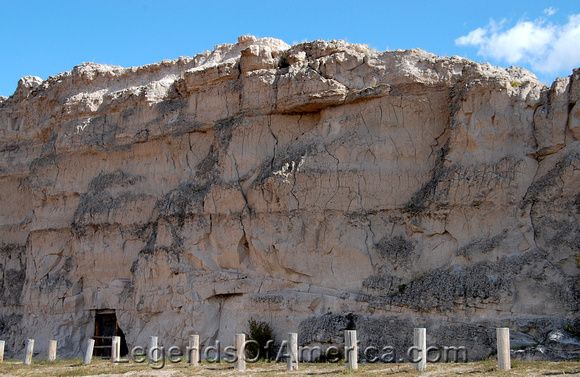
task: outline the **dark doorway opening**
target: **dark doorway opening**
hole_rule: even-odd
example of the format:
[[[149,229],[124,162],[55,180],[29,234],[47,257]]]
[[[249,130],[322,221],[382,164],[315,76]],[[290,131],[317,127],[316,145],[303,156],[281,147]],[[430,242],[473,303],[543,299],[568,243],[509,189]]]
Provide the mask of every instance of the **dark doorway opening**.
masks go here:
[[[121,356],[126,356],[128,353],[128,349],[124,334],[118,324],[115,311],[114,309],[95,310],[95,322],[94,337],[95,341],[94,350],[94,355],[102,357],[111,357],[112,336],[118,336],[121,338],[120,352]]]

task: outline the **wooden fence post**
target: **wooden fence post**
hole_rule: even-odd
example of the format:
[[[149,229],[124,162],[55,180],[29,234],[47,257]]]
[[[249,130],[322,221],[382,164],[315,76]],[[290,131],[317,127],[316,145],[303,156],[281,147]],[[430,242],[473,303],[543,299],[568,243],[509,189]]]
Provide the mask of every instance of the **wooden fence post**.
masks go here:
[[[345,330],[345,356],[347,364],[347,369],[352,370],[358,370],[358,352],[357,337],[356,330]]]
[[[236,362],[235,369],[240,372],[246,370],[245,349],[245,334],[236,334],[235,337],[236,358]]]
[[[427,358],[426,335],[426,328],[414,328],[413,335],[413,344],[418,351],[418,356],[420,356],[420,361],[414,364],[415,369],[419,371],[425,371],[426,369]]]
[[[111,361],[112,363],[116,363],[119,361],[120,357],[119,353],[120,347],[120,337],[118,336],[113,336],[112,339],[111,357]]]
[[[497,346],[497,354],[498,366],[500,370],[511,370],[510,343],[510,334],[509,328],[496,328]]]
[[[93,352],[94,348],[95,340],[93,339],[89,339],[87,343],[87,347],[84,358],[83,363],[86,365],[90,364],[92,361]]]
[[[199,364],[200,355],[199,342],[199,335],[195,334],[194,335],[190,335],[189,340],[189,346],[188,350],[189,364],[192,366],[198,366]]]
[[[160,352],[158,348],[158,337],[156,336],[150,336],[150,341],[148,353],[149,353],[149,357],[152,361],[157,362],[160,357]]]
[[[24,362],[25,365],[30,365],[32,364],[32,360],[34,347],[34,339],[27,339],[26,344],[26,348]]]
[[[48,352],[48,361],[55,361],[57,356],[57,340],[51,340],[49,341]]]
[[[289,354],[287,368],[288,371],[294,371],[298,370],[298,333],[289,333],[288,354]]]

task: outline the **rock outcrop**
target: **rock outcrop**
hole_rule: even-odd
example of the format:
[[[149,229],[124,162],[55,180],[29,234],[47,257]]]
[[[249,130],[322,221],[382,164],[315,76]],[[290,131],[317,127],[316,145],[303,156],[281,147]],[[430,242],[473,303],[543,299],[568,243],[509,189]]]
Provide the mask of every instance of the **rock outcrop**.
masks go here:
[[[377,52],[363,46],[337,41],[317,41],[290,46],[276,39],[247,37],[196,56],[131,69],[87,63],[48,79],[22,78],[14,95],[0,99],[0,339],[7,339],[7,351],[20,352],[27,337],[35,337],[40,354],[50,338],[58,339],[61,356],[79,356],[87,339],[93,335],[95,309],[114,309],[129,346],[146,345],[150,335],[157,335],[164,345],[186,345],[189,333],[199,333],[206,346],[218,338],[227,346],[236,332],[247,331],[248,318],[269,322],[279,340],[289,331],[298,331],[302,345],[338,343],[349,318],[358,327],[361,348],[368,344],[396,346],[400,350],[409,345],[412,326],[428,326],[428,343],[467,347],[470,358],[482,358],[494,353],[494,326],[510,326],[514,347],[527,357],[554,358],[578,357],[580,269],[580,69],[546,87],[527,71],[516,68],[502,69],[456,57],[438,57],[420,50]]]

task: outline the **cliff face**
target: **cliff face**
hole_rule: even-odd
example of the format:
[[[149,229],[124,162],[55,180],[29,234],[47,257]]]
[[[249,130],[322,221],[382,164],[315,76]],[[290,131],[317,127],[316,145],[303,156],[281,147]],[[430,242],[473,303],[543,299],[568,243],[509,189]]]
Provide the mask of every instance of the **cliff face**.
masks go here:
[[[45,81],[31,77],[22,79],[14,95],[0,100],[0,339],[7,339],[7,350],[21,350],[24,338],[34,337],[40,353],[50,337],[59,340],[60,355],[78,355],[86,340],[93,335],[95,309],[115,309],[129,346],[146,345],[149,335],[157,335],[164,345],[184,345],[189,333],[199,333],[205,345],[217,339],[228,345],[236,332],[246,331],[249,317],[270,322],[278,338],[297,330],[302,345],[338,342],[349,319],[355,322],[362,344],[393,345],[403,352],[414,326],[427,326],[430,344],[467,346],[470,358],[486,357],[494,349],[494,326],[512,327],[512,346],[539,357],[568,357],[577,345],[580,254],[580,70],[546,88],[525,70],[496,68],[460,58],[443,58],[418,50],[377,52],[360,45],[320,41],[289,46],[277,39],[241,37],[236,45],[223,45],[199,56],[135,68],[85,64]]]

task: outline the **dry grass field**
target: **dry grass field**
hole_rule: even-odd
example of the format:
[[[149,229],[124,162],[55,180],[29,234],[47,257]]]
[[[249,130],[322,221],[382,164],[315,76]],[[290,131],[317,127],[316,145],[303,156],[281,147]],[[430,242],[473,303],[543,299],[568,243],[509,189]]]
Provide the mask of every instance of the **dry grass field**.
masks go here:
[[[39,377],[52,376],[56,377],[75,376],[163,376],[170,377],[193,376],[224,376],[237,374],[231,364],[223,363],[216,364],[204,363],[199,367],[191,368],[186,363],[168,364],[162,369],[154,369],[147,364],[130,363],[114,365],[104,360],[95,360],[90,366],[83,366],[80,360],[61,360],[54,362],[39,361],[30,366],[23,365],[21,361],[14,361],[8,360],[0,365],[0,375],[7,377]],[[428,370],[420,376],[470,376],[580,376],[580,362],[535,362],[513,361],[512,370],[507,372],[498,371],[494,360],[487,361],[451,364],[428,364]],[[410,364],[361,364],[357,372],[350,372],[346,371],[343,364],[321,363],[301,363],[299,371],[290,373],[286,372],[284,363],[250,363],[246,372],[238,375],[263,377],[288,375],[303,376],[322,376],[345,375],[368,376],[416,376],[420,375],[413,370]]]

